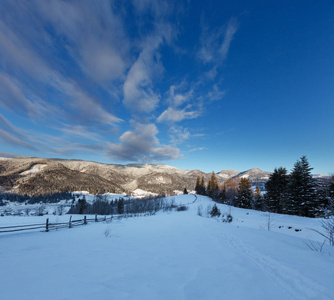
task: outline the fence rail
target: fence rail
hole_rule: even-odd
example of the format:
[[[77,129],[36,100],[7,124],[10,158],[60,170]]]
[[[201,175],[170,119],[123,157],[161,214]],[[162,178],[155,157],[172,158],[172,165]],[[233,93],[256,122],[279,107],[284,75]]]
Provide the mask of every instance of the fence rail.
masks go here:
[[[137,216],[143,216],[155,214],[155,210],[150,212],[143,212],[133,213],[117,214],[109,216],[98,217],[96,213],[94,218],[89,218],[85,215],[83,219],[73,220],[71,215],[68,222],[49,222],[49,218],[47,218],[45,223],[35,224],[29,224],[8,226],[0,227],[0,233],[6,233],[22,231],[42,229],[41,231],[49,232],[51,230],[56,230],[66,228],[71,228],[77,226],[87,225],[90,222],[99,222],[110,221],[114,219],[118,219]],[[197,200],[197,195],[193,195],[196,197],[193,201],[186,204],[173,205],[169,208],[178,207],[195,203]]]
[[[48,232],[48,231],[52,230],[56,230],[64,228],[71,228],[75,226],[87,225],[88,223],[93,222],[99,222],[110,221],[114,218],[120,217],[118,215],[114,215],[109,217],[106,216],[102,217],[98,217],[95,214],[95,218],[88,218],[85,215],[83,219],[73,220],[71,215],[68,222],[49,222],[49,218],[47,218],[45,223],[33,224],[16,225],[10,226],[6,226],[0,227],[0,234],[2,233],[6,233],[31,230],[43,229],[42,231]]]

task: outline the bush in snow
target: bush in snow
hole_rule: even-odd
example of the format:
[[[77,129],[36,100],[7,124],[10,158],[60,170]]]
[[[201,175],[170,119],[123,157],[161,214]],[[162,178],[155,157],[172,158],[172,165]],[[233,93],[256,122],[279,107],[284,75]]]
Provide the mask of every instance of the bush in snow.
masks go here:
[[[223,215],[222,221],[224,222],[231,223],[233,220],[233,218],[231,214],[230,213],[226,215],[226,217]]]
[[[200,205],[199,204],[197,213],[199,216],[203,216],[203,209],[202,205]]]
[[[219,217],[221,214],[221,213],[219,209],[216,205],[215,203],[210,212],[210,216],[213,217],[217,217],[215,216]]]
[[[187,206],[183,205],[181,207],[180,205],[177,209],[177,211],[185,211],[189,208]]]

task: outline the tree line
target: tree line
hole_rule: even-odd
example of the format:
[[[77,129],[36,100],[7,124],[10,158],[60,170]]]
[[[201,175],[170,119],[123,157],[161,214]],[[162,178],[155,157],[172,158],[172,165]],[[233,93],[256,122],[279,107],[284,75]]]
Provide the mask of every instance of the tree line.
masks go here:
[[[28,196],[27,194],[23,195],[18,194],[14,193],[0,193],[0,206],[5,205],[6,201],[13,202],[23,203],[27,204],[48,203],[57,203],[61,200],[71,200],[74,202],[75,199],[71,192],[61,192],[60,193],[46,194],[48,195],[38,196]]]
[[[312,168],[309,163],[306,157],[302,156],[295,164],[289,175],[286,168],[281,167],[274,170],[265,185],[266,193],[262,194],[258,185],[253,192],[252,183],[247,178],[233,179],[229,179],[220,187],[216,176],[213,172],[206,186],[203,178],[197,177],[195,190],[197,194],[210,196],[216,202],[223,203],[242,208],[250,208],[258,210],[310,217],[327,216],[331,211],[334,201],[334,176],[320,180],[314,179],[311,173]]]
[[[107,200],[106,196],[101,195],[97,195],[95,201],[91,204],[87,202],[83,194],[83,198],[78,200],[75,205],[73,204],[67,214],[97,214],[101,215],[142,214],[154,214],[160,210],[168,211],[176,207],[175,203],[173,198],[169,199],[161,196],[151,197],[147,197],[139,199],[133,198],[120,198],[109,201]]]

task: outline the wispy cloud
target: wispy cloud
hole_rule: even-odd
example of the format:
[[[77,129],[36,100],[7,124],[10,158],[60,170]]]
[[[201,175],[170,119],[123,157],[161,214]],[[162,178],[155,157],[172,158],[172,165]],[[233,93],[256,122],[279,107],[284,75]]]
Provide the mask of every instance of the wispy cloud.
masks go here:
[[[209,148],[203,147],[197,147],[199,148],[194,148],[188,151],[189,152],[202,151],[207,149]]]
[[[170,107],[165,110],[157,119],[158,122],[179,122],[186,119],[193,119],[198,117],[199,115],[199,111],[194,110],[190,110],[191,108],[192,107],[188,106],[182,109],[177,109]]]
[[[33,144],[34,139],[29,135],[23,132],[19,129],[10,123],[4,116],[0,114],[0,138],[5,144],[9,144],[14,146],[23,147],[31,150],[35,150],[38,151],[38,148]]]
[[[150,113],[156,108],[161,98],[160,93],[153,89],[153,85],[154,79],[161,77],[164,69],[160,59],[160,55],[159,50],[162,45],[171,41],[173,35],[171,24],[167,23],[165,24],[158,24],[153,33],[146,38],[141,44],[141,50],[139,56],[131,67],[127,75],[123,88],[124,97],[123,102],[126,107],[135,114]]]
[[[171,141],[171,143],[175,145],[183,143],[191,137],[191,135],[188,129],[181,126],[174,126],[169,129],[169,134]]]
[[[165,96],[166,98],[165,102],[169,107],[163,111],[157,119],[157,122],[166,122],[171,124],[173,123],[180,122],[186,119],[192,119],[196,118],[200,115],[201,111],[199,105],[195,109],[195,104],[198,99],[198,93],[195,97],[196,92],[194,88],[187,89],[188,83],[185,81],[183,81],[179,84],[175,85],[171,85],[168,91]]]
[[[170,105],[174,107],[178,107],[186,103],[187,103],[193,99],[194,89],[192,88],[188,90],[186,90],[187,84],[188,86],[187,82],[183,81],[180,84],[176,85],[171,85],[167,93],[166,94],[167,97],[166,102]]]
[[[125,161],[138,161],[143,162],[175,159],[179,159],[181,156],[178,149],[171,146],[161,145],[157,137],[158,131],[157,127],[153,124],[143,124],[133,121],[131,121],[133,129],[134,130],[125,132],[119,139],[119,143],[110,143],[107,150],[107,154],[113,159]]]
[[[230,47],[232,41],[234,36],[238,29],[238,23],[235,18],[231,18],[228,23],[224,26],[220,28],[211,29],[205,25],[202,26],[201,44],[201,48],[198,52],[198,58],[205,64],[212,64],[214,65],[207,74],[209,77],[214,78],[217,71],[217,67],[223,63],[227,57]]]
[[[86,64],[80,54],[89,43],[85,40],[90,36],[94,36],[94,32],[90,32],[90,35],[82,36],[88,32],[80,30],[82,24],[87,24],[87,19],[97,26],[92,18],[87,18],[89,12],[89,5],[83,5],[84,11],[70,6],[69,2],[50,1],[47,6],[45,1],[31,1],[27,2],[6,2],[8,13],[6,22],[0,20],[0,51],[6,62],[7,69],[16,74],[17,79],[20,83],[20,88],[11,79],[11,84],[7,86],[6,94],[0,95],[2,102],[8,101],[8,95],[14,96],[16,103],[28,106],[30,112],[36,111],[36,107],[46,107],[43,102],[27,100],[27,90],[31,99],[42,99],[49,96],[45,88],[52,89],[59,94],[56,104],[59,110],[63,110],[63,114],[58,114],[58,117],[75,118],[79,123],[96,122],[112,125],[122,120],[105,110],[95,97],[86,92],[81,86],[82,83],[63,74],[62,61],[53,64],[54,58],[50,55],[59,50],[53,40],[51,35],[45,29],[48,22],[59,35],[59,39],[67,37],[68,45],[62,45],[67,54],[76,53],[80,55],[78,65]],[[97,57],[101,58],[100,52],[90,56],[90,62]],[[101,64],[109,70],[108,59]],[[95,73],[88,67],[83,67],[90,74]],[[97,41],[94,45],[101,51]],[[93,62],[94,67],[98,67],[99,63]],[[52,108],[54,114],[59,112]],[[108,17],[107,9],[104,18]],[[2,81],[10,79],[2,77]],[[98,25],[102,26],[102,19]],[[108,34],[107,28],[104,35]],[[71,73],[71,68],[66,71]],[[78,39],[74,43],[72,39]],[[113,56],[110,60],[115,61]],[[32,103],[35,107],[31,109]],[[77,45],[81,43],[83,47]],[[103,38],[99,39],[104,42]],[[81,42],[77,41],[81,38]]]
[[[128,54],[130,49],[129,40],[124,31],[124,24],[121,14],[116,13],[113,8],[113,2],[107,1],[97,1],[99,2],[86,1],[75,2],[53,0],[49,1],[38,0],[36,5],[45,21],[51,24],[60,36],[66,37],[68,44],[67,48],[69,53],[86,75],[98,82],[108,81],[124,77],[126,69],[129,65]]]
[[[6,152],[0,152],[0,157],[8,158],[12,158],[18,156],[18,155],[12,153]]]
[[[40,0],[18,1],[5,0],[1,3],[0,18],[0,107],[4,112],[0,117],[0,138],[2,142],[19,147],[50,154],[69,155],[76,153],[108,153],[113,159],[131,161],[150,161],[176,159],[182,156],[176,146],[191,137],[189,130],[181,126],[183,121],[197,118],[202,115],[205,102],[222,98],[225,92],[217,81],[213,85],[186,73],[179,82],[179,73],[172,78],[164,54],[181,55],[175,50],[179,33],[179,14],[185,4],[174,1],[135,0],[121,4],[110,0],[92,1],[87,0],[77,1]],[[231,19],[225,26],[214,32],[205,28],[201,37],[201,49],[194,63],[204,66],[203,77],[214,79],[217,75],[219,67],[226,58],[237,27],[237,20]],[[160,140],[170,137],[170,146],[160,144]],[[165,131],[158,133],[157,124]],[[19,117],[22,123],[16,121],[12,116]],[[31,124],[24,129],[22,124]]]

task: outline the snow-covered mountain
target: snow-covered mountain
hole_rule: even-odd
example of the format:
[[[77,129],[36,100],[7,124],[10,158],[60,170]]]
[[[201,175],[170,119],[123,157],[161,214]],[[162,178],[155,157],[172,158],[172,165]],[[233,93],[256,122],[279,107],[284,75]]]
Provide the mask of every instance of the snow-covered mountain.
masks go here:
[[[171,194],[176,190],[183,191],[186,187],[189,191],[194,189],[197,177],[204,177],[206,182],[210,179],[212,173],[206,173],[199,170],[183,170],[164,164],[130,164],[126,165],[112,164],[106,164],[94,162],[77,160],[49,159],[45,159],[32,157],[15,157],[17,158],[3,159],[0,160],[0,186],[2,189],[9,190],[22,194],[27,194],[31,195],[80,190],[85,190],[91,193],[115,192],[117,193],[126,192],[130,193],[137,189],[148,191],[154,193],[162,193]],[[221,184],[230,178],[239,178],[244,177],[256,182],[265,182],[269,177],[270,173],[257,169],[251,169],[247,171],[241,172],[233,170],[222,170],[216,174],[219,182]]]

